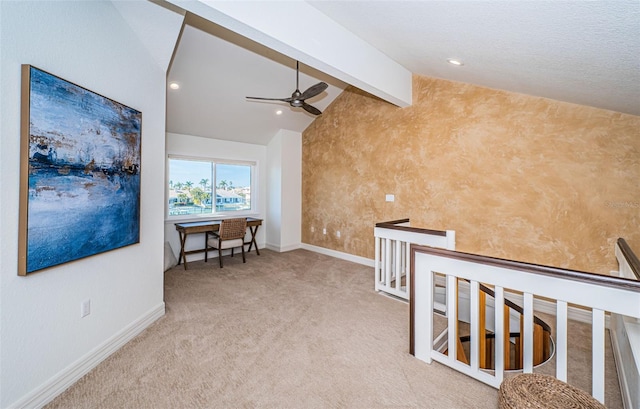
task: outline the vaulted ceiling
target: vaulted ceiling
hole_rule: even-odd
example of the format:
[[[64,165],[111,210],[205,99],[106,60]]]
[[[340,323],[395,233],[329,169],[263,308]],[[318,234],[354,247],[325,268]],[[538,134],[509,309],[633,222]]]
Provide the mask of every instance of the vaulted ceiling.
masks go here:
[[[412,73],[548,98],[640,116],[640,1],[409,1],[342,1],[306,1],[316,10],[384,54]],[[315,118],[299,108],[292,108],[285,103],[247,101],[245,96],[289,97],[295,88],[295,53],[277,52],[207,20],[188,13],[185,26],[168,75],[168,82],[176,81],[181,87],[177,90],[168,89],[167,110],[167,131],[172,132],[261,144],[266,144],[279,129],[303,131]],[[300,91],[322,80],[330,85],[326,92],[308,102],[323,111],[348,83],[359,86],[358,79],[351,76],[329,75],[311,67],[314,59],[309,56],[310,65],[301,64]],[[304,40],[309,27],[292,12],[288,29]],[[253,2],[240,2],[237,7],[252,7]],[[458,59],[463,65],[453,66],[448,59]],[[323,47],[338,47],[327,40]],[[357,60],[357,55],[340,57]],[[294,5],[300,1],[278,3]],[[309,35],[308,42],[319,40]]]

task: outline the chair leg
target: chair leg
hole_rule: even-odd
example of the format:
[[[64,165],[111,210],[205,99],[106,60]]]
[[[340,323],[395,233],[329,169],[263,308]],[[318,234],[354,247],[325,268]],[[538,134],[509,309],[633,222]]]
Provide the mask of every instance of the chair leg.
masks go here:
[[[231,257],[235,256],[234,255],[234,248],[231,248]]]
[[[218,247],[219,258],[219,262],[220,268],[223,268],[222,253],[221,246]]]
[[[246,262],[245,256],[244,245],[241,246],[242,252],[243,263],[247,263]]]
[[[209,234],[205,233],[205,252],[204,261],[207,262],[208,250],[208,235]]]

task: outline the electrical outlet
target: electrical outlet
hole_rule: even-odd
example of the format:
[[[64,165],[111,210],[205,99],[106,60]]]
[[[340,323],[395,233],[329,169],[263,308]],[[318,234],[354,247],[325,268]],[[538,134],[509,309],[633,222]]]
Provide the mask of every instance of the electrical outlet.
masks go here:
[[[81,318],[88,316],[91,312],[91,303],[90,299],[83,301],[81,305]]]
[[[323,228],[323,235],[326,235],[327,233],[327,232],[326,228]]]
[[[337,238],[340,238],[341,236],[341,235],[340,231],[337,231],[336,234]]]
[[[310,230],[311,230],[312,233],[315,232],[315,228],[312,226]]]

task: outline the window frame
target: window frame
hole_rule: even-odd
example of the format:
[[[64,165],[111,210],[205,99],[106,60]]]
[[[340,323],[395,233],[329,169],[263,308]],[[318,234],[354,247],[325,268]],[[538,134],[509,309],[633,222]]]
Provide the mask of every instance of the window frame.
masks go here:
[[[258,180],[258,161],[217,158],[201,156],[184,155],[176,154],[168,154],[166,162],[165,199],[165,221],[178,222],[191,220],[195,221],[205,219],[219,219],[231,217],[243,217],[257,214],[258,192],[257,186]],[[203,214],[169,215],[169,181],[171,180],[170,167],[170,162],[172,159],[177,160],[185,160],[201,162],[208,162],[212,164],[212,212]],[[215,192],[217,187],[215,186],[216,168],[216,164],[229,165],[238,165],[249,166],[251,174],[250,192],[251,196],[249,209],[236,211],[227,211],[219,212],[215,211],[216,197]]]

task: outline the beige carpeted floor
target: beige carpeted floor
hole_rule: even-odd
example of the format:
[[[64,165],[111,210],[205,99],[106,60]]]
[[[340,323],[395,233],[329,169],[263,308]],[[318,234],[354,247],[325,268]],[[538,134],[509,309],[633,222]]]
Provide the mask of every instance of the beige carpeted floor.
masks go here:
[[[373,290],[373,272],[371,268],[303,250],[280,253],[263,250],[261,256],[251,253],[243,265],[241,257],[225,258],[225,267],[220,269],[216,260],[190,263],[187,272],[180,266],[165,272],[166,315],[92,371],[51,403],[47,408],[497,408],[497,391],[437,363],[427,365],[408,354],[408,304],[380,295]]]

